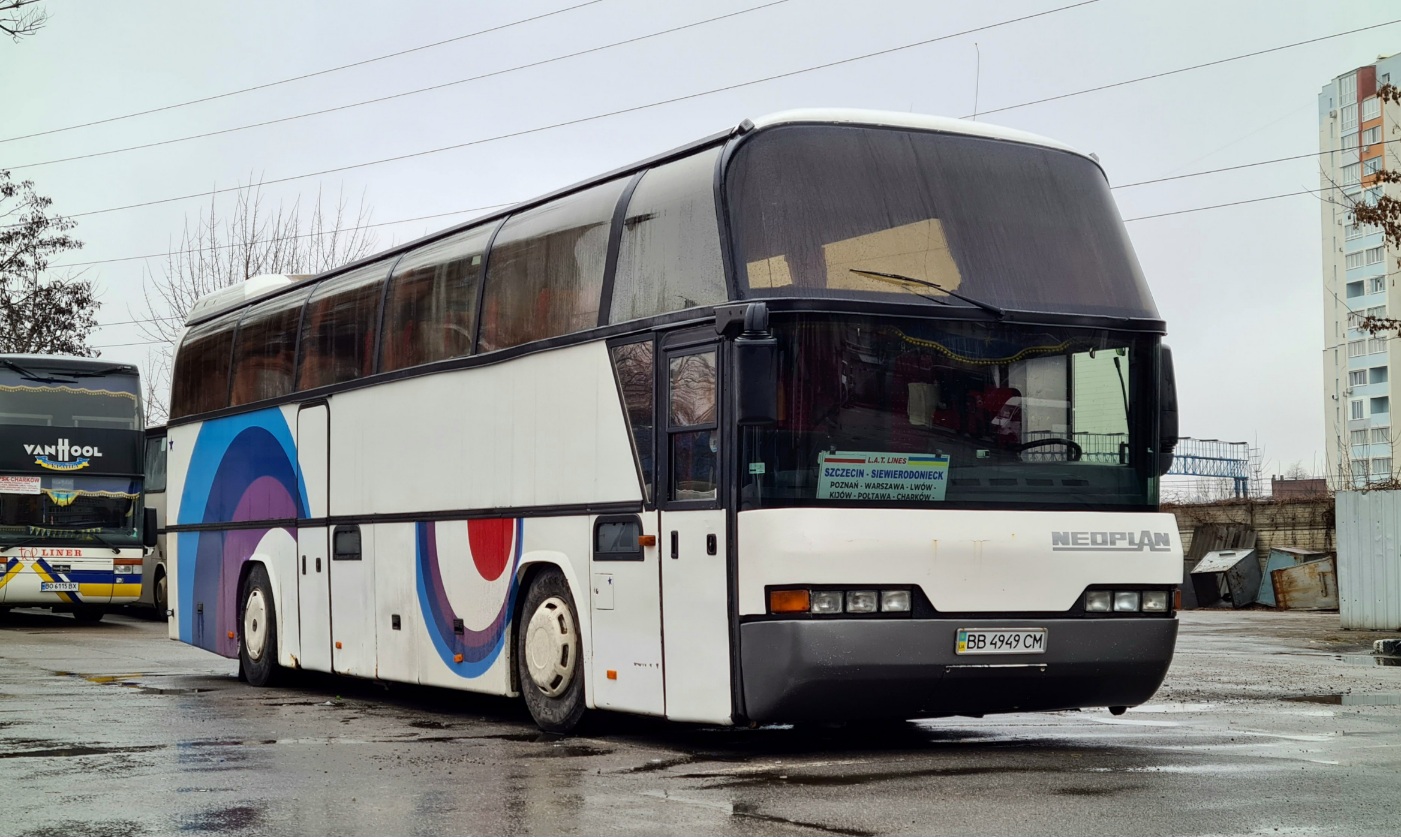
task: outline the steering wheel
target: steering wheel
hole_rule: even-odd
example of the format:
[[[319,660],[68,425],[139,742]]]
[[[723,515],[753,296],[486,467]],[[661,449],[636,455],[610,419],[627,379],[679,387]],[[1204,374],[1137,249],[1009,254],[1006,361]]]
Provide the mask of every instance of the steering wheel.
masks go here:
[[[1083,448],[1076,442],[1069,439],[1054,437],[1024,442],[1012,447],[1013,451],[1019,453],[1032,448],[1053,445],[1062,445],[1067,448],[1068,456],[1068,461],[1079,461],[1083,454]]]

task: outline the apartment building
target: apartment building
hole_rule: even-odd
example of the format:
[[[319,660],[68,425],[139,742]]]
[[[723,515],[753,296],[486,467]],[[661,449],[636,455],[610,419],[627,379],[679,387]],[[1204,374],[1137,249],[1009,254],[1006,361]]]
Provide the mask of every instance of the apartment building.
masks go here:
[[[1377,173],[1382,170],[1401,171],[1401,106],[1382,102],[1376,91],[1385,84],[1401,85],[1401,55],[1393,55],[1340,75],[1323,86],[1318,98],[1323,262],[1325,445],[1330,483],[1338,488],[1391,478],[1401,470],[1393,455],[1394,444],[1401,439],[1401,421],[1393,422],[1390,371],[1401,363],[1401,340],[1393,334],[1374,334],[1359,328],[1363,318],[1369,315],[1401,318],[1401,296],[1396,288],[1398,250],[1388,246],[1379,227],[1356,223],[1350,208],[1363,203],[1374,203],[1382,196],[1401,197],[1401,186],[1378,183]]]

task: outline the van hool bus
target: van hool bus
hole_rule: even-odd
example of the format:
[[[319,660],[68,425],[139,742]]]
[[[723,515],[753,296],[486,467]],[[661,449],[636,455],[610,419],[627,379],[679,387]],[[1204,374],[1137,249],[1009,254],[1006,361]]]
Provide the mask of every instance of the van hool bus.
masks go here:
[[[0,611],[15,607],[47,607],[72,613],[80,622],[99,622],[108,607],[135,602],[142,590],[142,557],[155,532],[143,511],[143,424],[139,377],[136,367],[87,358],[29,355],[0,355]]]

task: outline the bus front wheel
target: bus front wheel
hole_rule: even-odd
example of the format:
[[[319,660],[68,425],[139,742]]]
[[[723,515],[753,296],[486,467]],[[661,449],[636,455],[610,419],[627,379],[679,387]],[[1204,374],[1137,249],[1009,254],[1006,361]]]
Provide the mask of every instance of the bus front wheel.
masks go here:
[[[277,662],[277,633],[275,607],[271,593],[270,582],[265,568],[259,563],[251,569],[244,582],[240,599],[239,624],[239,650],[240,672],[249,684],[255,686],[273,685],[279,670]]]
[[[557,569],[547,569],[532,580],[527,593],[515,637],[515,659],[520,688],[531,715],[542,730],[553,733],[568,733],[577,726],[585,711],[584,678],[578,620],[567,581]]]
[[[95,624],[100,622],[104,617],[105,611],[102,607],[86,606],[82,606],[74,609],[73,614],[74,619],[79,623],[84,624]]]

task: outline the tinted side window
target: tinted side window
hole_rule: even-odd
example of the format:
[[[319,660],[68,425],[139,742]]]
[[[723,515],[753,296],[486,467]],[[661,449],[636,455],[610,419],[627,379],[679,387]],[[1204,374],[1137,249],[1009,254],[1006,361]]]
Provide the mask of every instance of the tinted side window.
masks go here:
[[[167,479],[166,442],[166,436],[147,437],[145,451],[145,489],[147,493],[152,493],[165,491]]]
[[[650,340],[624,344],[612,348],[614,369],[627,417],[635,455],[641,471],[645,500],[652,501],[655,469],[653,457],[654,420],[654,378],[653,344]]]
[[[624,181],[617,180],[571,195],[509,218],[501,229],[491,251],[486,282],[480,351],[499,349],[596,327],[598,320],[610,224]]]
[[[681,309],[718,303],[728,299],[721,255],[713,182],[716,160],[721,150],[717,148],[647,171],[631,197],[623,227],[609,322],[621,322]]]
[[[324,281],[312,294],[301,326],[301,356],[296,387],[303,390],[347,381],[372,374],[375,342],[383,284],[390,264],[381,261]]]
[[[239,328],[234,349],[233,379],[230,403],[234,406],[290,394],[293,388],[296,340],[303,305],[310,291],[301,291],[288,295],[284,295],[248,309]]]
[[[718,379],[715,350],[676,356],[669,358],[669,426],[671,497],[676,500],[712,500],[717,497],[718,429],[717,421]]]
[[[234,330],[241,312],[236,312],[191,328],[178,349],[173,370],[170,418],[174,419],[222,408],[228,406],[228,385]]]
[[[396,266],[388,295],[382,341],[381,370],[386,371],[471,354],[476,321],[476,305],[485,249],[491,231],[490,227],[466,231],[405,255]]]

